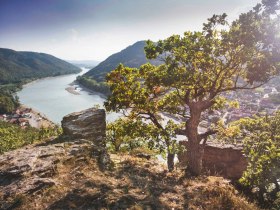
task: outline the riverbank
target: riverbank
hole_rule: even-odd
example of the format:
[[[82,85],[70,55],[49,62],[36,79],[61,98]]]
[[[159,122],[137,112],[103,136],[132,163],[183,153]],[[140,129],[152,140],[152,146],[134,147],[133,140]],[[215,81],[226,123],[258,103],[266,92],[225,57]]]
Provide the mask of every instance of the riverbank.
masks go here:
[[[44,79],[28,85],[24,87],[21,91],[17,92],[19,99],[21,104],[23,104],[28,107],[31,107],[46,115],[49,120],[59,125],[64,116],[71,113],[80,111],[94,106],[98,106],[102,107],[106,97],[100,94],[89,92],[83,86],[82,91],[78,84],[74,83],[73,82],[79,74],[73,74],[60,77],[56,77]],[[77,88],[77,92],[81,95],[74,95],[65,89],[71,86]],[[84,69],[80,74],[86,73],[88,69]],[[111,116],[107,117],[111,119]]]
[[[83,91],[87,92],[89,95],[97,95],[103,99],[105,99],[106,101],[107,97],[105,94],[98,92],[97,92],[86,87],[80,83],[76,80],[70,84],[71,86],[76,85],[78,85],[82,90]]]

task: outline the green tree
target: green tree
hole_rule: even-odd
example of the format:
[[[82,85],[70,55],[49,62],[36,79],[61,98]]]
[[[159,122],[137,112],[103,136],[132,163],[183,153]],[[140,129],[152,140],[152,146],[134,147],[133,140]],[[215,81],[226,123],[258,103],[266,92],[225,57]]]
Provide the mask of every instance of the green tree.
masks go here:
[[[194,175],[200,175],[202,167],[202,159],[205,143],[208,137],[217,132],[213,125],[204,133],[199,133],[198,129],[202,114],[210,110],[221,109],[226,103],[226,99],[222,97],[222,93],[243,89],[253,89],[260,86],[268,80],[279,71],[280,48],[279,43],[279,18],[276,13],[279,8],[279,1],[273,0],[264,0],[247,13],[241,14],[239,18],[230,25],[226,22],[226,14],[220,15],[215,15],[205,23],[202,32],[185,32],[183,36],[175,35],[155,43],[148,41],[145,48],[147,59],[153,59],[159,57],[164,60],[164,64],[159,66],[148,64],[141,66],[139,70],[125,67],[121,65],[107,76],[107,80],[112,92],[105,105],[108,110],[120,111],[128,108],[128,118],[141,118],[152,124],[160,131],[160,136],[165,139],[169,162],[174,156],[173,141],[174,143],[173,133],[185,135],[188,139],[188,146],[187,151],[190,172]],[[166,127],[166,121],[162,116],[162,112],[183,119],[183,126],[171,119]],[[169,168],[172,171],[172,164],[168,164]]]
[[[14,97],[11,93],[3,92],[0,91],[0,114],[9,113],[10,113],[16,109],[19,105],[18,96]]]
[[[172,121],[168,121],[164,129],[158,129],[154,124],[147,121],[143,121],[143,117],[130,117],[127,119],[120,118],[114,122],[108,124],[106,138],[107,136],[107,142],[112,146],[115,151],[120,151],[121,149],[127,151],[132,151],[137,148],[141,148],[141,150],[151,149],[153,154],[157,152],[165,157],[167,152],[168,167],[170,171],[174,169],[174,153],[181,148],[177,147],[175,139],[176,135],[174,131],[176,126]]]
[[[138,147],[143,146],[144,142],[146,142],[147,135],[146,135],[148,131],[145,124],[143,124],[141,120],[135,121],[131,121],[128,119],[124,119],[120,118],[114,122],[108,124],[106,128],[106,134],[107,142],[111,144],[113,147],[114,151],[119,152],[123,146],[124,148],[125,146],[125,150],[133,150],[133,149]],[[143,133],[144,128],[145,127],[146,132],[144,131]],[[137,129],[140,128],[142,129]]]
[[[93,79],[86,76],[78,76],[76,79],[79,83],[80,84],[94,91],[96,91],[104,94],[105,95],[109,95],[110,93],[110,92],[109,88],[105,82],[98,82]]]

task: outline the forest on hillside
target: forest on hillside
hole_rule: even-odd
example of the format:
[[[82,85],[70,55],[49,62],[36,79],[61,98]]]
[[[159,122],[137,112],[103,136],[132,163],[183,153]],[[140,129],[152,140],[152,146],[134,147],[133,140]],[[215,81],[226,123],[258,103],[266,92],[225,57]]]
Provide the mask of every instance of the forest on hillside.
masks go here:
[[[82,70],[77,67],[53,56],[48,54],[31,52],[19,52],[12,50],[8,49],[0,48],[0,114],[10,113],[18,107],[19,103],[17,96],[16,97],[15,92],[22,88],[22,85],[32,81],[38,79],[51,76],[57,76],[67,74],[71,74],[80,72]]]

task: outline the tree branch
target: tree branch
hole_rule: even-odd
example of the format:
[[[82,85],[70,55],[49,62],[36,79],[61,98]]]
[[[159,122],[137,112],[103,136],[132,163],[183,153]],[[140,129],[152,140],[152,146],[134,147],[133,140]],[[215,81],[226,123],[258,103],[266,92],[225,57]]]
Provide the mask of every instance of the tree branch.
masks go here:
[[[176,129],[175,132],[176,135],[186,135],[186,130],[184,129]]]
[[[209,130],[204,133],[200,134],[199,135],[200,139],[204,139],[207,138],[212,135],[216,134],[218,131],[216,130]]]

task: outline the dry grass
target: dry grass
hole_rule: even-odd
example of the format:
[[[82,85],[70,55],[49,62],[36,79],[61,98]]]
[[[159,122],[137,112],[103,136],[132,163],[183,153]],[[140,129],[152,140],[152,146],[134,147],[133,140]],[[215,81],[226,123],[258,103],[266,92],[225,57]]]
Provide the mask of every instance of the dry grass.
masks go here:
[[[255,209],[259,209],[254,205],[249,203],[225,180],[219,177],[213,177],[185,178],[183,172],[179,170],[172,173],[168,173],[165,167],[153,160],[147,161],[147,160],[125,155],[120,156],[116,155],[112,155],[115,166],[112,171],[101,172],[98,168],[95,160],[89,158],[83,157],[77,160],[69,160],[59,165],[57,174],[54,178],[58,184],[52,187],[31,196],[25,196],[20,198],[23,204],[16,209],[58,209],[138,209],[191,209],[195,210],[202,209],[212,210],[223,209],[242,209],[246,210]]]

